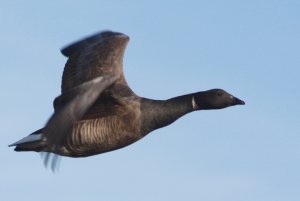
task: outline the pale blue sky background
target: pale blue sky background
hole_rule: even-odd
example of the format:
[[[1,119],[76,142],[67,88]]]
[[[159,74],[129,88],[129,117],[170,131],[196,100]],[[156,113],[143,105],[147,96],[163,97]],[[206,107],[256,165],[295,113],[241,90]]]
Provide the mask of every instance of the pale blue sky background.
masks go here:
[[[38,200],[48,201],[59,200],[72,201],[76,200],[135,201],[180,201],[184,200],[227,201],[300,201],[300,123],[299,119],[300,107],[300,79],[300,0],[262,0],[240,1],[235,0],[185,1],[164,1],[160,0],[142,1],[126,1],[120,0],[100,1],[78,1],[0,1],[0,83],[1,87],[0,144],[1,169],[0,174],[0,200]],[[155,131],[142,140],[126,148],[109,153],[82,159],[63,158],[59,173],[55,174],[44,168],[39,155],[35,153],[17,153],[6,146],[43,126],[53,111],[52,104],[53,98],[60,93],[61,76],[66,59],[60,54],[59,49],[65,45],[83,37],[105,29],[109,29],[125,33],[131,37],[125,57],[124,70],[131,88],[141,96],[157,99],[164,99],[183,94],[218,87],[226,90],[246,101],[246,106],[238,106],[222,110],[197,112],[187,115],[168,127]]]

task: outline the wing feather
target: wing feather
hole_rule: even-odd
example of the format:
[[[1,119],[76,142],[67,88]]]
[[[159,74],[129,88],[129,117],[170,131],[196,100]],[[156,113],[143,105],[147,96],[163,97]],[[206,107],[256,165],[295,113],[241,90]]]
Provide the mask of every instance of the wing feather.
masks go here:
[[[49,120],[45,127],[43,135],[46,139],[47,143],[54,153],[57,146],[59,146],[65,137],[72,132],[72,128],[73,128],[77,120],[81,119],[88,109],[92,106],[99,96],[105,89],[113,84],[118,78],[118,76],[110,76],[106,76],[98,77],[90,81],[86,82],[75,88],[68,93],[64,94],[60,97],[59,96],[60,101],[66,103],[62,105],[61,108],[57,109]]]
[[[129,37],[123,34],[115,32],[105,31],[94,35],[74,43],[62,49],[62,53],[69,58],[65,66],[62,79],[62,93],[63,93],[83,83],[100,76],[111,75],[116,75],[120,77],[118,83],[122,84],[127,87],[128,87],[123,74],[123,58],[126,47],[129,40]]]

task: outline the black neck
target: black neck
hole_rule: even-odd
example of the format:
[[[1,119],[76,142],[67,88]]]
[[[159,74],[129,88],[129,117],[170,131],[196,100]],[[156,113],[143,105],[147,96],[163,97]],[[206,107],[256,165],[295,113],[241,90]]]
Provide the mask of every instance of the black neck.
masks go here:
[[[166,126],[172,123],[179,118],[184,115],[195,110],[195,104],[193,107],[193,98],[194,94],[185,95],[165,100],[154,100],[143,98],[141,103],[142,117],[142,122],[143,128],[142,133],[145,135],[153,130]]]

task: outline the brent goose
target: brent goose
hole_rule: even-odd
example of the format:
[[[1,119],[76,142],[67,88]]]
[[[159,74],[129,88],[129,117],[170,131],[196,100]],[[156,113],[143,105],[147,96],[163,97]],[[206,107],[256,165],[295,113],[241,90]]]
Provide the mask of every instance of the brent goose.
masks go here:
[[[153,100],[137,96],[128,86],[123,73],[123,57],[129,38],[127,35],[115,32],[105,31],[83,39],[68,46],[61,51],[64,56],[69,57],[65,66],[62,78],[61,95],[55,98],[53,105],[55,110],[45,127],[34,132],[28,136],[8,146],[16,146],[14,151],[27,151],[46,152],[46,164],[49,159],[49,154],[52,153],[59,155],[71,157],[85,157],[119,149],[129,145],[139,140],[152,131],[159,128],[169,125],[182,116],[192,111],[214,109],[220,109],[236,105],[243,105],[246,103],[221,89],[215,89],[193,93],[176,97],[166,100]],[[56,155],[52,162],[53,167],[55,164]]]

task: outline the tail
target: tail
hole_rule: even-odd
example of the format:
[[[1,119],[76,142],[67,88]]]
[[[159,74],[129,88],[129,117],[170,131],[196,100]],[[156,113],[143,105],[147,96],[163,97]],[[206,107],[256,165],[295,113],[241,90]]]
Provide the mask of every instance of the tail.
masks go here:
[[[35,151],[39,152],[44,150],[46,144],[44,138],[43,140],[42,132],[43,134],[43,129],[39,129],[26,137],[8,146],[10,147],[15,145],[15,151]]]

